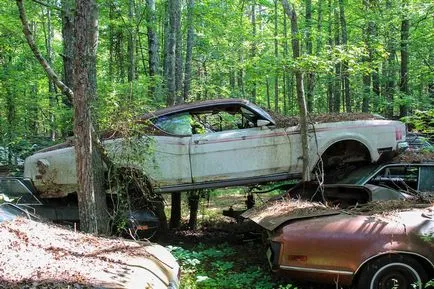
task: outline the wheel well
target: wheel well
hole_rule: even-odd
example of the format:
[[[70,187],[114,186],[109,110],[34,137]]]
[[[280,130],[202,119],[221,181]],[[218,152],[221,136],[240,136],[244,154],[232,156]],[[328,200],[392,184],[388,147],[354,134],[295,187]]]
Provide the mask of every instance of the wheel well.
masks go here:
[[[342,163],[348,163],[364,161],[371,161],[370,153],[368,149],[365,145],[360,142],[356,140],[346,140],[342,141],[339,141],[333,144],[325,150],[321,157],[325,167],[335,166]]]
[[[387,253],[376,256],[365,261],[356,271],[354,275],[353,282],[353,284],[356,284],[360,275],[360,272],[371,262],[379,259],[386,256],[392,256],[390,255],[400,256],[404,256],[409,257],[421,264],[424,269],[425,269],[428,276],[434,276],[434,265],[425,258],[420,255],[411,253],[403,252],[398,252],[396,253]]]

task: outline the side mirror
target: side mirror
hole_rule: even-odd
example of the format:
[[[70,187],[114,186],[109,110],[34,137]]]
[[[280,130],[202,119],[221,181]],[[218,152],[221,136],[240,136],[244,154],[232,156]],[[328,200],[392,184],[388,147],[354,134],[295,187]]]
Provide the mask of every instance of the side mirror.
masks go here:
[[[258,120],[257,121],[257,127],[261,127],[266,126],[271,123],[269,122],[271,121],[260,119]]]

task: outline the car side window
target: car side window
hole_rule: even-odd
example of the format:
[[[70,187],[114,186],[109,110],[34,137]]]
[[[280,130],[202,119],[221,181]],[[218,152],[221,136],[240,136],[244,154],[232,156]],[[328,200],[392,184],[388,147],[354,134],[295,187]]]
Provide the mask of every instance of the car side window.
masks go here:
[[[190,114],[187,112],[184,113],[162,116],[152,121],[156,127],[160,129],[165,132],[173,135],[186,136],[192,135],[192,123],[191,125],[192,120]]]
[[[373,179],[370,183],[376,185],[386,186],[392,188],[400,190],[406,190],[410,189],[417,190],[417,188],[419,173],[418,167],[406,166],[394,166],[388,167],[382,169]]]
[[[433,192],[434,190],[434,178],[432,177],[434,173],[434,167],[430,166],[421,166],[420,169],[420,179],[419,186],[418,190],[424,192]]]

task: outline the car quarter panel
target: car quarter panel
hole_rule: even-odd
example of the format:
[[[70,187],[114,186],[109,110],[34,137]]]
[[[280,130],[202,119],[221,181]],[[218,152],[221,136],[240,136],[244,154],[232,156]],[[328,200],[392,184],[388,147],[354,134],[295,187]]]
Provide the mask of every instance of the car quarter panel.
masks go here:
[[[283,226],[273,234],[271,240],[281,244],[279,256],[279,268],[290,276],[297,278],[302,273],[306,279],[324,282],[332,282],[338,278],[341,284],[350,284],[355,273],[370,258],[383,254],[397,252],[410,252],[424,257],[429,260],[434,260],[433,241],[426,240],[423,236],[434,233],[434,227],[433,220],[421,217],[422,211],[416,209],[416,212],[404,212],[391,216],[371,216],[349,215],[344,214],[296,221]]]
[[[369,151],[372,162],[377,161],[382,153],[387,151],[391,152],[397,150],[400,142],[405,142],[405,136],[406,130],[405,125],[398,121],[382,120],[358,120],[356,121],[338,122],[317,124],[310,130],[311,136],[309,141],[313,157],[310,164],[311,169],[317,162],[319,157],[332,145],[340,141],[349,140],[356,140],[363,144]]]

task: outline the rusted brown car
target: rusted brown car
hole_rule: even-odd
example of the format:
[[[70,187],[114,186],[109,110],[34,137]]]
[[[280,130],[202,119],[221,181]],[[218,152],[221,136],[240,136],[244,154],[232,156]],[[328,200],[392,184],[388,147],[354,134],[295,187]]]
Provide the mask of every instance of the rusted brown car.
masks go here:
[[[250,210],[243,214],[269,231],[269,246],[267,254],[272,270],[291,278],[353,287],[358,289],[403,288],[424,288],[425,284],[434,277],[434,208],[431,203],[385,188],[370,185],[364,186],[330,185],[324,186],[302,185],[294,188],[286,195],[270,202],[263,207]]]

